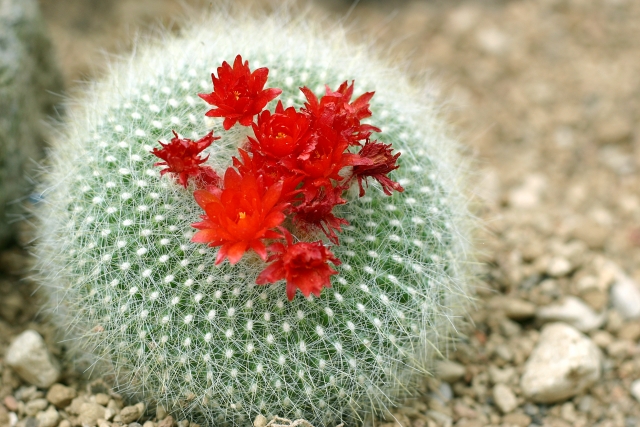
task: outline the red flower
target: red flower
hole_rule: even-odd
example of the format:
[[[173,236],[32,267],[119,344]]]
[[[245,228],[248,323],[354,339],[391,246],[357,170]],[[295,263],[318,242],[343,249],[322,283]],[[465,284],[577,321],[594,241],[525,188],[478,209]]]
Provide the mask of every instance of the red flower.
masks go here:
[[[380,142],[374,141],[367,141],[358,154],[364,158],[371,160],[371,164],[367,165],[357,165],[353,167],[352,173],[352,177],[357,177],[360,190],[359,196],[362,197],[365,193],[362,183],[363,179],[366,183],[367,177],[372,177],[380,183],[385,194],[391,195],[393,190],[400,192],[404,191],[403,187],[398,183],[391,180],[387,174],[400,167],[396,163],[400,153],[393,155],[392,152],[391,144],[386,145]]]
[[[327,85],[326,90],[326,96],[337,96],[338,94],[342,96],[341,114],[339,116],[342,122],[341,127],[348,129],[352,129],[352,136],[349,138],[353,145],[359,145],[359,141],[367,139],[373,131],[378,132],[382,131],[374,126],[360,123],[361,120],[372,116],[369,106],[369,102],[372,98],[375,92],[367,92],[358,97],[353,103],[349,104],[354,91],[354,81],[349,85],[345,80],[334,93]]]
[[[311,126],[317,140],[314,147],[307,158],[299,160],[297,170],[306,177],[302,188],[306,202],[315,198],[320,187],[333,187],[332,181],[340,182],[345,178],[339,174],[344,167],[361,165],[367,165],[372,162],[348,151],[350,145],[359,145],[357,139],[360,132],[371,133],[361,129],[358,117],[364,114],[361,106],[352,108],[348,103],[353,86],[346,88],[346,82],[340,88],[346,92],[346,96],[338,92],[331,92],[327,87],[327,94],[319,100],[311,90],[305,87],[301,88],[307,99],[303,111],[311,117]],[[372,92],[362,96],[373,96]],[[368,107],[368,103],[364,102],[364,106]]]
[[[347,220],[337,217],[333,213],[333,208],[337,205],[345,204],[346,200],[342,199],[341,195],[344,189],[343,187],[322,187],[312,200],[304,202],[298,206],[292,208],[294,215],[293,219],[296,224],[304,229],[315,227],[320,228],[330,240],[333,244],[338,244],[338,237],[335,231],[341,232],[341,226],[349,224]]]
[[[269,250],[275,253],[270,256],[268,262],[274,262],[259,274],[256,280],[256,284],[261,285],[272,283],[285,279],[287,296],[290,301],[294,298],[297,288],[307,297],[312,293],[319,297],[323,287],[331,288],[330,277],[338,272],[329,265],[329,261],[336,265],[341,265],[340,261],[319,241],[311,243],[303,242],[293,244],[291,235],[287,230],[280,228],[285,235],[287,246],[282,243],[276,243],[269,246]]]
[[[282,223],[286,217],[282,211],[286,208],[286,204],[278,204],[283,183],[277,183],[267,188],[259,177],[249,173],[241,174],[229,166],[224,177],[224,190],[211,185],[207,190],[195,190],[194,195],[195,200],[204,211],[203,221],[191,225],[199,230],[191,240],[196,243],[206,243],[212,247],[221,246],[215,263],[220,264],[227,257],[232,265],[237,263],[248,249],[252,249],[265,261],[267,257],[266,249],[263,240],[283,237],[272,229]]]
[[[309,152],[314,148],[313,135],[310,129],[310,118],[306,114],[297,112],[293,106],[285,109],[279,100],[273,115],[268,109],[258,115],[257,123],[252,124],[255,138],[249,137],[251,152],[260,154],[289,168],[295,167],[295,159],[308,160]]]
[[[265,67],[250,71],[248,61],[242,62],[242,57],[237,54],[232,67],[225,61],[222,66],[217,68],[218,78],[212,74],[213,92],[209,94],[198,94],[203,100],[218,108],[207,111],[206,116],[213,117],[225,117],[223,124],[225,130],[229,129],[237,122],[244,126],[249,126],[252,122],[255,115],[261,112],[268,103],[280,94],[283,90],[274,88],[263,89],[267,81],[268,69]]]
[[[240,155],[240,159],[233,157],[233,165],[242,175],[247,174],[258,176],[262,179],[264,185],[268,187],[281,182],[282,188],[279,203],[291,204],[300,193],[297,187],[304,177],[287,168],[256,153],[251,157],[248,152],[242,149],[238,149]]]
[[[153,166],[166,166],[168,167],[160,171],[161,175],[168,173],[174,173],[179,183],[187,187],[189,177],[200,178],[206,183],[214,184],[220,181],[220,179],[213,169],[208,166],[201,166],[209,157],[200,158],[199,155],[202,151],[211,145],[213,141],[220,139],[220,137],[214,137],[212,131],[196,142],[186,138],[180,138],[177,133],[173,131],[174,136],[168,144],[164,144],[160,142],[162,149],[155,148],[150,152],[165,162],[156,162]]]
[[[334,130],[349,145],[361,145],[360,141],[367,139],[373,131],[380,132],[380,129],[374,126],[360,123],[362,119],[370,117],[369,102],[375,92],[367,92],[356,99],[353,103],[349,103],[353,94],[354,82],[349,86],[345,80],[334,93],[327,85],[325,95],[319,100],[311,90],[306,87],[300,88],[307,99],[304,109],[314,119],[314,125],[328,127]]]

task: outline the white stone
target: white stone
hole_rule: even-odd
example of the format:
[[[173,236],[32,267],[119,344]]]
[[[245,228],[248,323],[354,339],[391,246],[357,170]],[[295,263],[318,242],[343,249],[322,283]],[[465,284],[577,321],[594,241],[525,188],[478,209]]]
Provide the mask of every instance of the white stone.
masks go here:
[[[477,40],[479,47],[488,53],[495,55],[500,55],[506,52],[509,46],[509,39],[507,35],[499,29],[492,27],[479,30],[477,34]]]
[[[254,426],[255,427],[265,427],[267,424],[267,420],[265,416],[261,414],[258,414],[254,420],[253,424]]]
[[[595,344],[587,337],[573,327],[563,323],[552,323],[543,328],[537,345],[534,349],[525,365],[521,383],[522,392],[533,401],[543,403],[551,403],[561,401],[578,394],[592,385],[600,378],[601,370],[601,353]]]
[[[556,321],[568,323],[583,332],[586,332],[597,329],[602,326],[606,319],[606,313],[598,314],[590,307],[580,299],[572,296],[567,296],[562,302],[542,307],[537,310],[536,317],[540,320],[546,322],[554,322]]]
[[[639,379],[632,382],[630,388],[631,395],[637,400],[640,402],[640,379]]]
[[[38,421],[38,427],[54,427],[58,425],[59,418],[60,418],[58,413],[52,404],[46,411],[40,412],[35,416]]]
[[[619,275],[615,282],[611,288],[611,300],[613,305],[622,316],[627,319],[636,318],[640,317],[640,288],[634,280],[625,275]]]
[[[547,268],[547,272],[550,276],[555,277],[561,277],[567,275],[572,269],[571,263],[567,259],[563,257],[553,257],[549,262]]]
[[[496,404],[501,411],[506,414],[514,410],[518,405],[517,399],[515,395],[511,389],[507,386],[501,383],[498,384],[493,387],[493,397]]]
[[[60,375],[60,369],[57,361],[49,352],[43,339],[35,330],[27,330],[15,338],[6,352],[5,361],[25,381],[40,388],[47,388],[57,381]]]

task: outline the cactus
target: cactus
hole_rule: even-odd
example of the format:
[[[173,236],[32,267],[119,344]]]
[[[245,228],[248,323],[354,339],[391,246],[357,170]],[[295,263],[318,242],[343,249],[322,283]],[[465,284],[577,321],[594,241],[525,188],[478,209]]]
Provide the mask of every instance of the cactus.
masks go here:
[[[447,135],[426,90],[412,86],[400,72],[379,62],[364,48],[347,45],[339,28],[326,32],[276,17],[234,19],[221,13],[185,28],[184,34],[138,48],[130,59],[113,65],[107,78],[92,85],[70,110],[69,119],[56,140],[37,213],[40,219],[36,251],[43,290],[49,295],[52,319],[67,335],[74,354],[86,356],[91,369],[110,376],[121,393],[165,405],[173,411],[213,424],[245,424],[256,415],[296,417],[323,424],[338,420],[353,421],[396,405],[411,392],[453,335],[455,323],[469,300],[469,229],[457,146]],[[214,265],[217,249],[192,243],[193,225],[202,213],[190,192],[169,176],[161,177],[151,150],[172,138],[171,129],[194,140],[212,131],[221,138],[205,150],[208,166],[221,173],[251,130],[237,125],[224,133],[221,120],[204,117],[208,106],[196,96],[211,91],[210,75],[224,60],[231,61],[239,53],[254,67],[269,67],[268,87],[283,88],[280,98],[286,106],[302,107],[301,85],[323,94],[325,83],[334,88],[345,80],[355,79],[358,91],[377,91],[370,104],[376,123],[383,128],[379,137],[402,153],[393,176],[406,190],[388,198],[377,183],[371,183],[365,197],[359,198],[357,185],[349,192],[348,202],[337,209],[350,223],[339,236],[341,244],[330,249],[343,263],[322,296],[287,300],[283,283],[256,287],[255,280],[265,264],[254,254],[247,253],[239,263]]]
[[[12,215],[18,215],[17,203],[7,207],[7,203],[14,202],[28,193],[27,177],[34,169],[34,161],[42,157],[43,122],[46,113],[50,113],[55,102],[54,91],[59,92],[62,86],[61,77],[52,56],[50,43],[44,32],[44,25],[36,0],[2,0],[0,4],[0,245],[13,235],[13,228],[9,223]]]

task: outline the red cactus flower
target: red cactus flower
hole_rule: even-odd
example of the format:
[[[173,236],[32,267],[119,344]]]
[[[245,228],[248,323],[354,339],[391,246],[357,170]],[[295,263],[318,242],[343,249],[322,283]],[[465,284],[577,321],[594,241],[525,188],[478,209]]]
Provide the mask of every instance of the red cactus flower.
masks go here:
[[[307,160],[314,145],[314,139],[310,127],[310,118],[305,114],[296,111],[294,107],[284,108],[281,102],[279,101],[273,114],[267,109],[258,115],[257,122],[252,124],[255,138],[249,137],[251,151],[271,159],[276,160],[282,165],[289,168],[295,167],[295,159]]]
[[[249,126],[252,122],[254,116],[262,111],[267,104],[281,93],[281,89],[274,88],[264,89],[269,70],[265,67],[250,71],[248,61],[243,62],[241,56],[237,55],[232,66],[225,61],[222,66],[217,68],[218,77],[211,75],[214,89],[212,93],[199,95],[203,100],[217,108],[209,110],[205,115],[211,117],[224,117],[223,125],[225,130],[230,129],[237,122],[244,126]]]
[[[373,131],[380,132],[379,128],[366,124],[362,124],[360,120],[372,116],[369,107],[369,102],[375,92],[368,92],[362,95],[350,104],[354,88],[354,82],[349,86],[345,80],[336,91],[332,91],[327,85],[325,95],[319,100],[313,92],[307,87],[300,88],[307,100],[303,111],[310,115],[314,120],[314,126],[331,128],[349,145],[361,145],[360,141],[367,140]]]
[[[173,173],[180,184],[187,187],[189,177],[200,178],[208,183],[218,183],[220,179],[213,169],[208,166],[201,166],[209,157],[201,158],[199,155],[202,151],[211,145],[213,141],[220,139],[220,137],[214,137],[212,131],[196,142],[186,138],[180,138],[177,133],[173,131],[174,136],[168,144],[160,143],[162,149],[155,148],[150,152],[165,162],[156,162],[153,166],[166,166],[168,167],[160,171],[161,175],[168,173]]]
[[[306,242],[293,243],[291,234],[287,230],[280,228],[286,239],[286,246],[282,243],[275,243],[269,246],[269,251],[274,253],[269,257],[268,262],[273,262],[259,274],[256,280],[256,284],[263,285],[286,279],[286,291],[288,300],[292,301],[298,288],[306,298],[312,293],[319,297],[322,289],[331,287],[330,276],[338,273],[329,264],[339,265],[342,263],[319,241],[310,243]]]
[[[393,190],[400,192],[404,191],[403,187],[398,183],[391,180],[387,174],[400,167],[396,162],[401,153],[392,154],[391,144],[385,144],[375,141],[367,141],[358,154],[364,158],[371,160],[371,164],[367,165],[363,164],[354,166],[352,170],[352,177],[357,177],[360,190],[359,196],[362,197],[365,193],[362,183],[364,179],[367,184],[367,178],[372,177],[380,183],[385,194],[390,196]]]
[[[212,247],[221,246],[214,263],[219,264],[227,257],[232,265],[237,263],[248,249],[252,249],[264,260],[268,259],[263,239],[277,239],[283,237],[272,229],[283,223],[285,216],[282,211],[286,208],[286,204],[278,204],[283,183],[277,183],[269,187],[263,185],[261,178],[249,173],[241,174],[229,166],[224,177],[224,189],[212,186],[205,190],[195,190],[194,197],[199,206],[204,210],[203,221],[191,225],[198,230],[191,240],[196,243],[206,243]]]
[[[233,157],[233,166],[242,174],[251,174],[261,178],[265,186],[271,186],[277,183],[282,183],[282,188],[279,203],[285,203],[288,205],[292,204],[301,191],[297,189],[304,177],[285,167],[255,152],[250,156],[248,152],[242,149],[238,149],[241,158]]]
[[[337,217],[333,213],[333,208],[338,205],[345,204],[347,201],[341,198],[344,187],[322,187],[311,201],[305,201],[299,205],[292,208],[294,215],[293,219],[295,224],[303,229],[318,228],[323,231],[332,243],[337,244],[339,243],[338,237],[335,231],[341,232],[341,226],[349,224],[347,220]]]
[[[359,141],[365,140],[370,137],[372,132],[381,132],[380,128],[367,124],[361,124],[360,121],[364,119],[373,116],[369,108],[369,103],[376,92],[367,92],[358,97],[353,103],[349,103],[353,95],[355,82],[353,80],[350,86],[345,80],[334,93],[327,85],[326,90],[326,96],[331,96],[336,97],[339,93],[342,97],[341,104],[341,113],[338,120],[342,121],[341,127],[345,129],[352,129],[352,133],[349,138],[352,145],[359,145]]]

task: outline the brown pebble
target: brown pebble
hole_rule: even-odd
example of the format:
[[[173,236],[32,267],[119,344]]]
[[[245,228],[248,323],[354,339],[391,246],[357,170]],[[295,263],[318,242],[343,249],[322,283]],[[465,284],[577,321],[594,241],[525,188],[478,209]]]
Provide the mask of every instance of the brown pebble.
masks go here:
[[[7,410],[4,405],[0,404],[0,425],[4,426],[5,425],[9,425],[10,421],[9,415]]]
[[[58,383],[53,384],[47,393],[46,398],[49,402],[55,406],[60,409],[68,406],[74,398],[76,398],[77,394],[76,390]]]
[[[626,323],[619,329],[617,333],[618,337],[622,340],[637,341],[640,337],[640,321],[636,321],[634,322],[630,322]]]
[[[525,414],[519,413],[512,413],[506,415],[502,417],[502,423],[505,424],[520,427],[528,427],[531,423],[531,417]]]
[[[10,395],[5,397],[3,401],[5,406],[8,410],[12,412],[16,412],[18,409],[18,403],[16,399],[12,396]]]
[[[173,427],[175,426],[175,422],[174,418],[170,415],[167,415],[163,420],[158,423],[157,427]]]
[[[120,413],[120,418],[122,423],[127,424],[135,421],[140,418],[142,414],[140,410],[139,406],[135,405],[136,406],[128,406],[123,408]]]
[[[95,396],[95,403],[99,403],[98,404],[106,407],[110,399],[110,398],[107,394],[101,393],[97,393]]]

